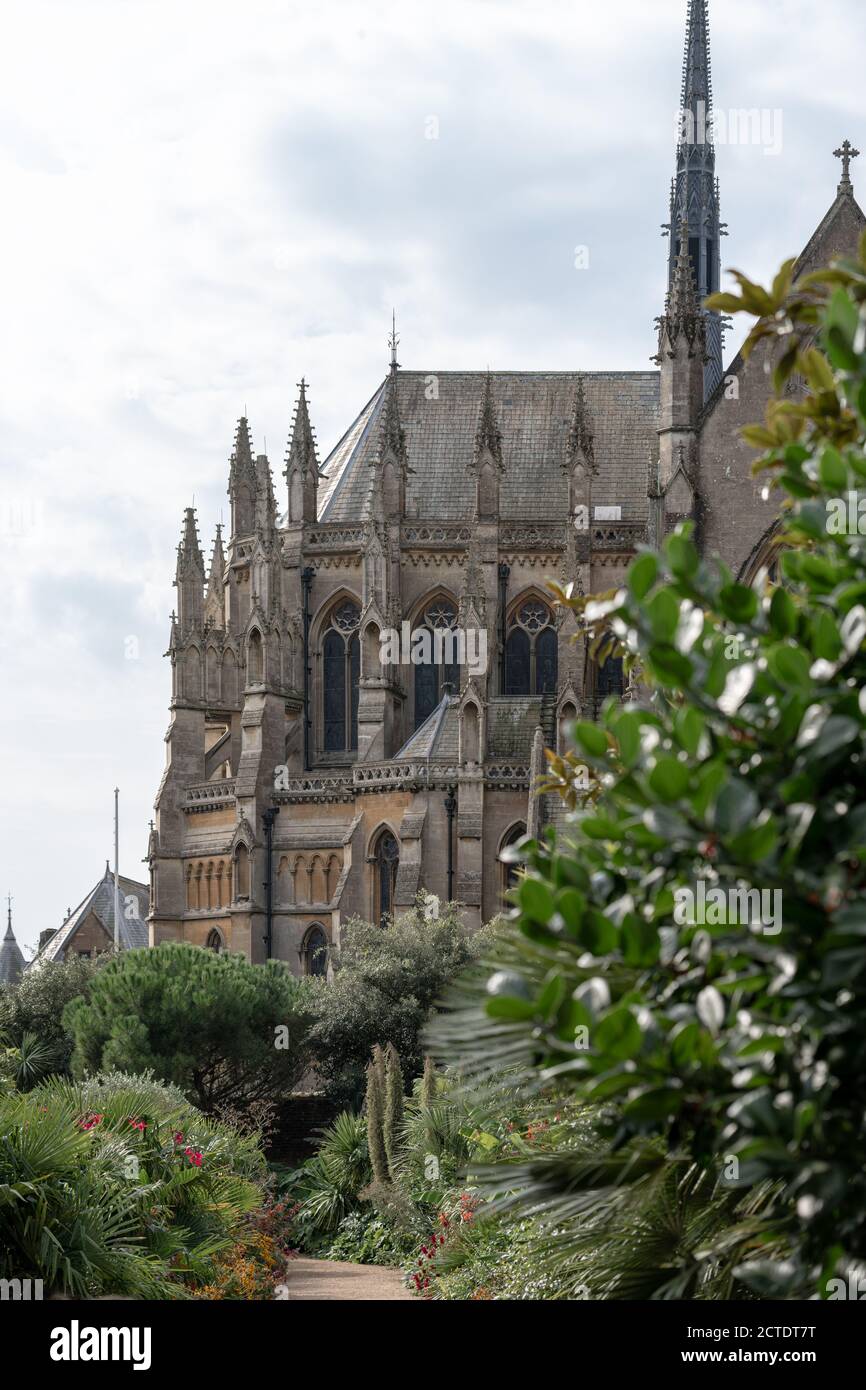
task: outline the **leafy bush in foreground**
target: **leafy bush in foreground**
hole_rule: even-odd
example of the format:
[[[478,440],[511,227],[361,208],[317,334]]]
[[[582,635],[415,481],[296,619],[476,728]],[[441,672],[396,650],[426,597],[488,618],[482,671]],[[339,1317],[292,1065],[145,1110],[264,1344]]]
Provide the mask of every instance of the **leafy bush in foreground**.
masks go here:
[[[732,1296],[715,1285],[720,1262],[736,1255],[735,1277],[760,1294],[790,1298],[827,1295],[829,1278],[860,1273],[866,1254],[866,1174],[862,1162],[866,1082],[866,543],[858,518],[866,511],[866,236],[857,260],[792,284],[790,263],[767,292],[741,278],[742,299],[723,295],[714,307],[760,312],[752,340],[778,335],[776,389],[798,371],[810,388],[805,400],[786,397],[770,404],[766,424],[746,432],[783,495],[779,585],[762,573],[748,586],[700,556],[686,527],[667,540],[662,557],[647,550],[632,563],[624,590],[585,600],[561,593],[597,645],[614,638],[649,688],[650,699],[630,708],[608,701],[600,724],[577,723],[575,754],[551,761],[552,779],[579,808],[566,832],[521,848],[527,871],[516,891],[514,920],[495,960],[432,1026],[433,1045],[473,1079],[557,1087],[594,1109],[601,1154],[557,1152],[490,1173],[489,1182],[515,1189],[522,1207],[571,1229],[559,1258],[578,1260],[587,1221],[645,1191],[696,1172],[732,1223],[695,1250],[678,1249],[655,1283],[656,1297]],[[578,793],[575,764],[589,764],[597,783],[589,799]],[[623,1296],[624,1279],[604,1296]]]
[[[79,1085],[56,1077],[26,1094],[0,1096],[0,1277],[42,1279],[46,1291],[87,1298],[109,1293],[141,1298],[183,1298],[188,1284],[212,1277],[214,1255],[235,1245],[244,1233],[246,1215],[260,1206],[266,1166],[255,1137],[241,1135],[196,1113],[182,1095],[147,1078],[115,1075]]]

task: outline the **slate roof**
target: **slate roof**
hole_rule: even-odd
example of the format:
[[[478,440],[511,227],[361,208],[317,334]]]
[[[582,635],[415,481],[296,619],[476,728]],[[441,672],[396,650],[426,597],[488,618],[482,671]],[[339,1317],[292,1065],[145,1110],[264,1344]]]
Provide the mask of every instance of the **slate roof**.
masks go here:
[[[92,911],[114,941],[114,876],[106,864],[105,874],[36,955],[28,968],[44,960],[62,960],[77,930],[86,920]],[[147,886],[119,875],[118,883],[121,901],[120,936],[121,950],[148,946],[147,915],[149,911],[149,891]],[[137,916],[127,917],[124,904],[131,897],[137,901]]]
[[[454,761],[458,755],[459,722],[458,696],[445,695],[431,714],[410,737],[393,757],[395,761],[414,759],[442,759]]]
[[[542,696],[503,696],[490,698],[488,702],[488,758],[520,761],[529,759],[536,727],[550,722],[545,718],[545,703]]]
[[[491,381],[496,417],[503,436],[503,472],[499,510],[504,519],[561,519],[567,510],[567,482],[561,469],[578,380],[582,375],[598,474],[593,483],[593,505],[621,505],[623,520],[645,521],[647,463],[658,442],[659,372],[650,370],[639,372],[493,372]],[[412,473],[407,480],[407,517],[459,521],[472,517],[474,507],[474,479],[471,469],[478,418],[486,372],[400,371],[397,375],[397,398]],[[370,465],[378,450],[385,385],[384,381],[322,465],[326,477],[319,489],[319,520],[329,522],[356,522],[362,518],[371,482]],[[428,399],[435,378],[437,398]]]
[[[21,977],[25,968],[24,958],[13,931],[11,921],[9,921],[0,948],[0,984],[15,984]]]

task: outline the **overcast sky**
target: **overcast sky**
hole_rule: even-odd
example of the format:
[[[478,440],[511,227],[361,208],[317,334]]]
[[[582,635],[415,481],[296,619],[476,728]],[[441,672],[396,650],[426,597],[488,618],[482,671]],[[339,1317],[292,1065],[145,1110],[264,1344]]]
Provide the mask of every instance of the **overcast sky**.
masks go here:
[[[112,853],[113,786],[122,787],[121,872],[143,879],[147,824],[164,759],[170,676],[165,652],[182,510],[195,498],[206,554],[226,499],[227,461],[237,416],[247,407],[257,448],[267,447],[278,485],[296,386],[304,373],[323,458],[383,376],[391,308],[396,305],[405,368],[646,369],[663,296],[666,246],[661,237],[673,164],[686,0],[435,0],[282,3],[278,0],[6,0],[0,70],[0,266],[0,656],[2,660],[0,893],[11,889],[18,940],[26,947],[87,893]],[[833,199],[840,169],[831,152],[845,136],[866,149],[863,101],[866,7],[858,0],[710,0],[715,107],[781,111],[781,151],[768,154],[764,143],[718,147],[723,216],[731,227],[722,261],[762,278],[803,245]],[[575,269],[575,247],[587,247],[589,268]],[[866,192],[866,155],[852,174]]]

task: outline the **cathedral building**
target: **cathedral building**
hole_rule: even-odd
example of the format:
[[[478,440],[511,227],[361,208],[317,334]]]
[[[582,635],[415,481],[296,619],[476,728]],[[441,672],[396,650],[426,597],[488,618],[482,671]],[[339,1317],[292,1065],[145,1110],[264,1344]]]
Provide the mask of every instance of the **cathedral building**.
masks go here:
[[[657,328],[655,365],[644,371],[427,371],[402,369],[393,332],[388,372],[326,460],[319,457],[303,380],[278,489],[267,456],[254,452],[247,418],[238,422],[229,465],[230,527],[204,559],[193,510],[187,510],[176,560],[177,607],[168,644],[173,684],[166,761],[150,837],[150,944],[179,940],[243,954],[255,963],[278,957],[300,973],[322,973],[349,916],[376,921],[410,907],[421,890],[457,903],[473,928],[497,913],[507,883],[501,848],[559,814],[558,803],[532,792],[546,746],[564,748],[574,717],[592,717],[609,693],[625,696],[621,661],[593,664],[571,616],[553,606],[546,584],[552,578],[588,593],[619,585],[639,545],[657,544],[676,522],[691,517],[699,545],[748,579],[770,553],[777,510],[750,473],[754,454],[737,432],[762,415],[770,392],[769,346],[723,365],[723,323],[699,303],[719,286],[721,233],[714,146],[705,133],[712,104],[706,0],[689,0],[681,99],[682,119],[670,205],[667,284]],[[802,272],[854,247],[866,221],[854,198],[845,141],[838,194],[799,259]]]

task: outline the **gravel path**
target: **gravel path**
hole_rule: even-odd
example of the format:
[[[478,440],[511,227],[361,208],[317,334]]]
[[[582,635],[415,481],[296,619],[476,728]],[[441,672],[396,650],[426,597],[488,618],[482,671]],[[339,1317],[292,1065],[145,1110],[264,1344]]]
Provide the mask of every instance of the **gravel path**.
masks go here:
[[[363,1301],[407,1300],[416,1301],[404,1286],[399,1270],[308,1258],[304,1257],[290,1261],[287,1284],[289,1299]]]

